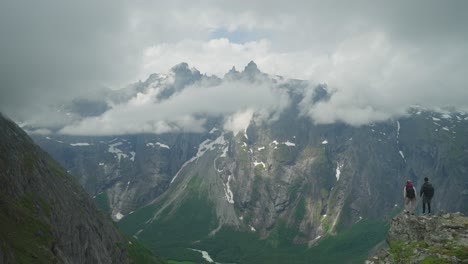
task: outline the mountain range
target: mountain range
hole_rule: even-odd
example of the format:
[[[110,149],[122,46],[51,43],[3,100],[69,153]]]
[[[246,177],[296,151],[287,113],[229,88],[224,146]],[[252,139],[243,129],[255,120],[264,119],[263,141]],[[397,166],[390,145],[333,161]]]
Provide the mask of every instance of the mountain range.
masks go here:
[[[80,125],[49,128],[47,133],[39,133],[43,128],[22,124],[36,142],[69,171],[123,231],[137,239],[144,245],[170,259],[230,263],[311,263],[356,263],[364,260],[369,250],[385,238],[388,220],[403,209],[403,187],[407,179],[412,179],[418,189],[422,185],[424,177],[428,177],[436,188],[433,209],[468,213],[468,113],[454,109],[432,109],[411,105],[404,116],[354,127],[343,122],[320,124],[303,114],[305,108],[329,100],[333,93],[325,84],[312,85],[309,81],[287,79],[262,73],[252,61],[240,72],[234,68],[222,78],[204,75],[184,63],[174,66],[168,74],[152,74],[146,81],[133,84],[121,90],[107,91],[98,99],[77,99],[59,108],[76,122],[100,120],[110,116],[111,111],[147,100],[156,105],[172,102],[181,94],[198,89],[215,89],[224,85],[233,88],[234,93],[248,93],[252,88],[265,87],[280,99],[272,105],[258,98],[263,107],[232,113],[215,113],[206,109],[188,121],[175,118],[154,124],[148,129],[133,127],[117,130],[98,130],[94,135]],[[190,106],[181,104],[178,109]],[[158,116],[159,112],[146,114]]]

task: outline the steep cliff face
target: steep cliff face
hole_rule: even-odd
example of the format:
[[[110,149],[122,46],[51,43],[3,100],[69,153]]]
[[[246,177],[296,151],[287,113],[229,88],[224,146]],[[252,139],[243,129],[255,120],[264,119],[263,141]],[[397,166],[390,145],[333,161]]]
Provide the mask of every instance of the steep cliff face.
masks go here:
[[[132,242],[123,238],[108,219],[97,210],[92,201],[76,180],[68,174],[47,154],[34,144],[30,138],[18,127],[13,123],[0,115],[0,246],[0,263],[132,263],[130,252]]]
[[[197,152],[193,146],[199,142],[201,135],[190,134],[186,135],[168,135],[164,136],[148,135],[143,135],[112,137],[76,137],[52,135],[47,137],[39,136],[33,136],[35,142],[45,149],[71,173],[76,176],[79,182],[91,196],[104,201],[111,210],[111,214],[114,220],[118,220],[120,215],[124,215],[146,204],[163,193],[167,189],[172,178],[185,161],[191,158]]]
[[[369,258],[366,262],[367,264],[406,263],[466,263],[468,260],[468,218],[460,213],[440,213],[442,214],[431,216],[411,216],[402,214],[392,219],[391,226],[387,236],[388,249],[381,250],[376,256]]]

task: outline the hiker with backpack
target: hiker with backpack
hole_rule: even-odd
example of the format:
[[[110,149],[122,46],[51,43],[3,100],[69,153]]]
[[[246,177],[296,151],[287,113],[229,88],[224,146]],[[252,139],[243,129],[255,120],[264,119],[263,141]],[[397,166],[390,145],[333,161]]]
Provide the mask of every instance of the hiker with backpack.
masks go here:
[[[411,180],[407,180],[407,182],[404,188],[405,208],[405,213],[411,213],[413,216],[414,214],[416,203],[416,190],[414,186],[413,185]]]
[[[434,189],[431,183],[429,183],[429,180],[426,176],[424,179],[424,183],[421,188],[420,192],[420,196],[424,197],[423,198],[423,215],[425,215],[426,204],[427,204],[428,210],[428,214],[431,215],[431,201],[434,194]]]

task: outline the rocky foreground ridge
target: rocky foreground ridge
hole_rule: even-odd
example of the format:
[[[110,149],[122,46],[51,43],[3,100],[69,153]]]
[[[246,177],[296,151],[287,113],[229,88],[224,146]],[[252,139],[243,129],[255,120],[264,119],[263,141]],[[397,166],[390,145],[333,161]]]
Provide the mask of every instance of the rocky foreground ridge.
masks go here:
[[[130,241],[121,235],[109,219],[99,212],[91,199],[74,178],[68,174],[47,154],[40,149],[20,128],[0,114],[0,264],[19,263],[94,263],[98,264],[117,263],[142,263],[139,259],[146,258],[144,263],[164,263],[148,253],[135,241]]]
[[[440,264],[438,263],[468,263],[468,217],[460,213],[440,213],[442,214],[431,216],[418,216],[401,214],[392,219],[391,226],[388,232],[387,237],[388,248],[381,250],[377,255],[370,258],[364,263],[369,264],[406,263]]]

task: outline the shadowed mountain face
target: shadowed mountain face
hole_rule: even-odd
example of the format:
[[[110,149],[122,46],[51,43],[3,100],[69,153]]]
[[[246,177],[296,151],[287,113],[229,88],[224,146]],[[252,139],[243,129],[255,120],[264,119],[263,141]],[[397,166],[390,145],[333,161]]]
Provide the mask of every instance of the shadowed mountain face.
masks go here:
[[[174,78],[155,74],[140,86],[141,90],[157,87],[168,95],[156,99],[165,100],[187,86],[201,80],[209,84],[227,81],[254,82],[269,79],[271,84],[287,93],[291,102],[279,115],[265,117],[265,113],[255,113],[245,129],[234,133],[226,130],[223,117],[207,117],[204,133],[167,133],[158,135],[142,134],[110,137],[49,135],[45,136],[34,135],[34,140],[43,147],[77,178],[87,191],[104,205],[112,216],[126,231],[154,249],[162,250],[163,254],[174,257],[186,253],[188,247],[215,250],[212,256],[216,261],[237,262],[236,256],[252,256],[240,263],[260,263],[248,249],[241,246],[247,241],[264,241],[249,248],[282,249],[297,246],[305,247],[320,244],[324,237],[363,225],[364,221],[379,221],[388,219],[403,206],[403,187],[406,179],[412,179],[418,189],[422,185],[424,177],[429,177],[436,189],[433,205],[434,210],[461,211],[468,214],[468,184],[465,177],[468,167],[468,115],[463,112],[438,112],[417,108],[410,109],[407,116],[399,119],[356,127],[343,124],[317,125],[300,113],[305,90],[312,89],[306,81],[286,80],[261,73],[252,61],[243,72],[232,70],[222,79],[209,78],[183,64],[174,67],[173,71],[183,75],[178,83]],[[312,103],[328,100],[330,96],[325,85],[314,87]],[[227,235],[240,238],[231,245],[218,246]]]
[[[98,211],[93,202],[75,179],[65,172],[60,165],[33,143],[31,139],[18,127],[12,122],[0,115],[0,263],[132,263],[131,248],[131,242],[123,238],[117,231],[108,218]]]

